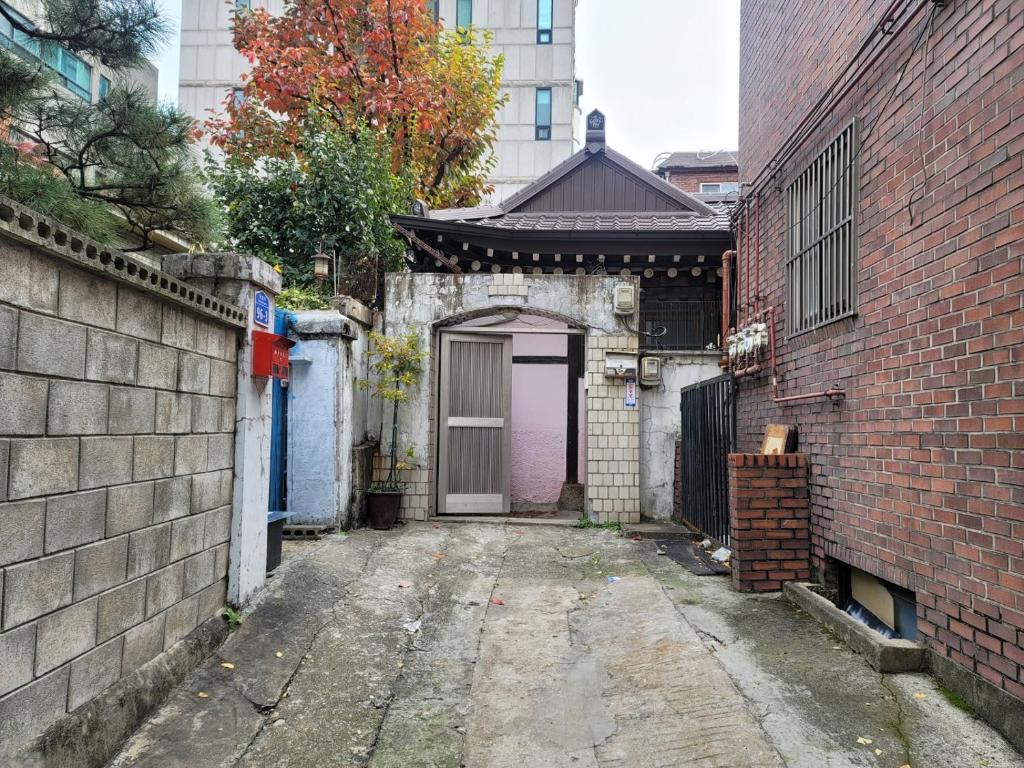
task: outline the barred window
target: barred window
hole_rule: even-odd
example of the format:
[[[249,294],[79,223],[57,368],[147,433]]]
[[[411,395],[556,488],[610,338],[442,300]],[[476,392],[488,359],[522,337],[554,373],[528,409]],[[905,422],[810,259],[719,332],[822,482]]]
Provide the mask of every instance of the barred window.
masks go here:
[[[811,330],[854,314],[856,309],[856,238],[855,223],[857,206],[856,141],[855,124],[851,123],[796,179],[786,190],[788,235],[786,266],[786,334],[792,335]]]

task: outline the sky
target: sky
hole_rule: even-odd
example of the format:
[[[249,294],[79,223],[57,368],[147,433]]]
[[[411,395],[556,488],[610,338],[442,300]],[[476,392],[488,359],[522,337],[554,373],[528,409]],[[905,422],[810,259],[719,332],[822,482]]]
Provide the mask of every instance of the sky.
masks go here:
[[[583,115],[598,107],[606,115],[608,145],[648,169],[658,154],[671,151],[737,149],[738,137],[739,0],[577,0],[577,77],[584,79]]]
[[[597,107],[607,115],[608,144],[644,167],[651,167],[656,155],[671,151],[737,149],[738,139],[739,0],[577,0],[577,76],[584,80],[583,115]],[[177,102],[178,40],[175,35],[156,62],[160,70],[160,93],[162,99]],[[176,30],[179,26],[181,0],[159,0]]]

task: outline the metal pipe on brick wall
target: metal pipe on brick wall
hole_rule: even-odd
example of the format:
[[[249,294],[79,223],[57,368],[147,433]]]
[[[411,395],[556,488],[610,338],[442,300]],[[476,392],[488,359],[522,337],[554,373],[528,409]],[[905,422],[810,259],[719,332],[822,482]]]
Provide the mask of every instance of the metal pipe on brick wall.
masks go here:
[[[731,270],[732,262],[736,251],[730,250],[723,253],[722,260],[722,307],[720,344],[723,351],[723,360],[725,364],[719,367],[727,368],[729,363],[727,338],[730,334],[731,305]]]
[[[754,296],[755,312],[760,313],[761,292],[760,275],[761,249],[761,193],[758,192],[755,202],[756,231],[755,238],[755,263]]]
[[[778,375],[777,370],[775,314],[774,307],[769,307],[767,311],[769,320],[771,356],[771,393],[773,403],[779,404],[826,397],[832,399],[845,398],[845,392],[842,388],[834,387],[821,391],[784,397],[779,397]]]

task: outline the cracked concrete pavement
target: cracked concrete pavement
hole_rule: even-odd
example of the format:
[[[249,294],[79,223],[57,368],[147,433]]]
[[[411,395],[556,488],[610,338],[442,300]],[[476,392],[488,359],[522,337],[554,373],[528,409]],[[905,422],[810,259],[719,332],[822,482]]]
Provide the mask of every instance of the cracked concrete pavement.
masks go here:
[[[327,766],[514,768],[595,768],[831,766],[1024,766],[997,734],[948,704],[925,675],[879,676],[806,616],[782,601],[734,595],[720,577],[699,579],[657,554],[652,542],[632,542],[605,531],[522,524],[418,522],[388,533],[362,531],[289,546],[284,565],[217,655],[193,673],[123,747],[110,767]],[[858,744],[854,734],[868,735],[872,745]]]

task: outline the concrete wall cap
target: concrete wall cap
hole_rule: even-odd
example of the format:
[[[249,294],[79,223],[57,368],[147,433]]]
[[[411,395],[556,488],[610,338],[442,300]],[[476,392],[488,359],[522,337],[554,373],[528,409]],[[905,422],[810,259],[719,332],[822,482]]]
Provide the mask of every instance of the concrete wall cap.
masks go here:
[[[70,263],[91,273],[101,273],[110,278],[149,293],[225,324],[244,328],[247,317],[243,309],[187,284],[179,275],[154,269],[149,261],[97,243],[58,222],[8,198],[0,196],[0,240],[9,239]],[[180,254],[187,259],[189,254]]]
[[[163,269],[182,278],[211,278],[247,281],[276,295],[282,291],[282,276],[268,263],[254,256],[230,252],[215,252],[213,253],[169,254],[162,257]]]
[[[292,331],[298,336],[307,338],[312,337],[343,336],[349,338],[355,338],[356,334],[351,320],[335,310],[313,310],[293,313],[290,325]]]

